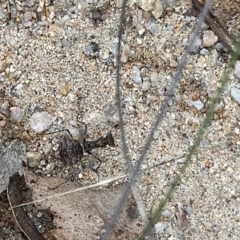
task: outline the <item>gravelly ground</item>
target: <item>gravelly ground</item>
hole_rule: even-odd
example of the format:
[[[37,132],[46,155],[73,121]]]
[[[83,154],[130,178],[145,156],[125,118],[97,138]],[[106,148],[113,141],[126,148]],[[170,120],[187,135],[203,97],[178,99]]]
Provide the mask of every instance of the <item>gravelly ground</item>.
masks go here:
[[[95,21],[89,17],[93,5],[80,9],[81,4],[71,4],[67,6],[49,7],[47,13],[48,18],[38,21],[34,11],[28,21],[26,13],[36,9],[37,3],[30,7],[23,6],[16,17],[17,23],[10,22],[3,18],[0,22],[0,82],[1,105],[7,100],[10,107],[18,107],[25,113],[18,123],[9,114],[1,115],[1,138],[4,143],[17,136],[26,143],[28,152],[41,152],[41,160],[33,170],[44,175],[60,176],[67,179],[73,168],[79,170],[78,166],[64,166],[56,156],[61,134],[37,134],[30,128],[29,119],[36,112],[47,111],[55,119],[48,132],[81,125],[77,119],[87,124],[89,137],[95,139],[112,131],[116,144],[115,148],[100,149],[94,152],[103,162],[99,170],[99,179],[118,175],[126,170],[125,163],[122,159],[119,128],[114,126],[117,122],[114,116],[109,116],[109,110],[115,110],[115,61],[114,56],[116,45],[120,11],[113,1],[108,1],[101,9],[102,21]],[[159,233],[159,239],[238,239],[239,233],[239,170],[238,154],[239,136],[239,104],[230,94],[230,87],[237,85],[239,79],[232,74],[231,83],[224,99],[220,104],[211,126],[198,152],[171,201],[167,206],[156,228]],[[178,65],[184,52],[184,44],[191,34],[196,18],[183,15],[190,6],[189,1],[182,0],[172,9],[165,11],[160,19],[156,20],[135,5],[128,7],[123,39],[123,46],[126,52],[122,58],[126,57],[121,69],[124,121],[131,158],[134,165],[140,154],[144,141],[151,127]],[[208,47],[203,47],[208,50],[208,54],[199,54],[200,50],[192,54],[186,67],[178,90],[171,102],[165,118],[154,135],[154,141],[142,168],[138,186],[141,199],[148,211],[156,206],[167,190],[177,171],[188,148],[192,143],[197,129],[204,116],[227,62],[221,51],[221,47],[215,43]],[[235,11],[237,3],[226,0],[226,6],[220,6],[219,1],[215,1],[214,9],[234,37],[238,34],[239,14]],[[99,180],[94,171],[85,171],[78,180],[82,184],[94,183]],[[142,83],[136,83],[138,79],[134,73],[139,69]],[[0,12],[5,14],[6,4],[1,2]],[[97,43],[93,46],[99,51],[91,53],[91,42]],[[157,167],[153,166],[172,159],[175,160]],[[182,221],[179,216],[178,209],[183,209]],[[184,213],[188,214],[188,221],[184,220]],[[87,156],[86,161],[96,161]],[[198,36],[202,42],[202,32]],[[150,20],[152,24],[145,24]]]

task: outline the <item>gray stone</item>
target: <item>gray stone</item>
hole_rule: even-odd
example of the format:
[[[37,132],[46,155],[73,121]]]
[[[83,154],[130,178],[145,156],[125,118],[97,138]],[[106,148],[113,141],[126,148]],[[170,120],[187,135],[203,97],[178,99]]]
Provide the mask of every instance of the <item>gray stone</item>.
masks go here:
[[[142,88],[143,91],[148,91],[149,90],[151,85],[150,82],[151,81],[143,81]]]
[[[186,37],[182,39],[182,43],[185,47],[188,43],[188,37],[187,39]]]
[[[162,0],[163,4],[164,4],[165,8],[170,9],[174,8],[176,5],[178,1],[176,0]]]
[[[162,1],[157,1],[141,0],[142,1],[137,0],[135,1],[134,1],[139,7],[146,11],[146,12],[151,11],[151,12],[155,18],[159,18],[162,15],[163,11],[163,5]]]
[[[20,94],[23,92],[23,84],[21,83],[19,83],[15,88],[19,95]]]
[[[150,21],[148,22],[150,23],[146,24],[147,31],[148,30],[156,37],[157,37],[162,33],[162,29],[161,25],[154,23]]]
[[[238,78],[240,78],[240,61],[236,61],[234,69],[234,75]]]
[[[11,15],[11,19],[15,19],[17,15],[17,10],[15,6],[16,5],[12,5],[10,9]]]
[[[211,231],[213,226],[212,223],[205,221],[203,221],[203,224],[206,229],[206,230]]]
[[[142,67],[140,71],[140,74],[142,78],[146,76],[148,72],[148,69],[146,67]]]
[[[137,84],[141,84],[142,82],[142,81],[139,68],[135,66],[133,68],[133,81]]]
[[[0,193],[6,189],[8,187],[9,179],[14,173],[18,172],[22,175],[22,162],[26,162],[26,150],[25,145],[21,142],[17,140],[13,140],[9,145],[7,148],[4,148],[0,150],[0,160],[1,158],[0,165]]]
[[[48,129],[54,121],[56,119],[53,116],[46,112],[35,112],[30,118],[30,125],[33,130],[37,133],[40,133]]]
[[[7,117],[10,117],[9,102],[8,101],[4,101],[0,106],[0,113]]]
[[[32,18],[32,13],[30,12],[25,12],[23,16],[23,19],[24,23],[25,23],[31,20]]]
[[[157,86],[158,84],[158,73],[156,72],[152,72],[151,75],[151,82],[152,86]]]
[[[215,48],[219,50],[224,48],[223,44],[221,43],[217,43],[215,47]]]
[[[0,65],[0,73],[4,72],[8,66],[3,60],[1,60]]]
[[[157,234],[162,234],[167,226],[168,226],[168,223],[166,222],[159,222],[155,224],[155,230]]]
[[[157,140],[160,134],[160,133],[157,129],[155,132],[154,130],[153,139],[156,140]]]
[[[3,12],[0,11],[0,20],[4,20],[6,16]]]
[[[187,104],[191,107],[194,106],[197,110],[201,110],[204,106],[204,104],[199,100],[195,101],[191,101]]]
[[[104,111],[104,114],[107,121],[111,123],[115,124],[119,123],[119,118],[118,109],[116,105],[110,105],[107,110]]]
[[[230,91],[232,97],[240,104],[240,89],[236,87],[232,87]]]
[[[70,19],[71,18],[67,15],[64,15],[62,19],[64,21],[66,21]]]
[[[206,56],[204,55],[209,55],[209,51],[205,48],[203,48],[202,50],[201,48],[200,54]]]
[[[178,163],[184,163],[186,161],[186,157],[182,157],[178,159],[175,161]]]
[[[44,169],[44,174],[48,174],[52,172],[54,170],[55,166],[56,165],[52,162],[48,164],[47,165],[45,171]]]
[[[10,108],[11,114],[11,116],[10,114],[12,120],[18,123],[20,123],[23,119],[24,115],[24,111],[20,108],[16,107],[12,107]]]
[[[169,210],[165,209],[161,212],[161,216],[166,218],[170,218],[172,215],[172,214]]]
[[[74,139],[75,140],[80,141],[78,142],[82,143],[86,137],[85,129],[83,128],[77,128],[70,126],[68,127],[67,128],[69,132],[70,132],[71,136],[67,136]],[[65,131],[64,135],[66,134],[70,135],[66,132]]]
[[[35,1],[33,0],[26,0],[25,4],[29,7],[32,7],[33,6]]]
[[[28,21],[28,22],[23,23],[24,27],[31,27],[32,26],[32,22]]]
[[[37,152],[28,152],[26,153],[27,161],[27,162],[30,168],[33,168],[39,165],[41,158],[41,153]]]
[[[128,46],[127,44],[123,46],[122,51],[121,58],[121,62],[126,63],[128,60],[130,49],[129,44]]]

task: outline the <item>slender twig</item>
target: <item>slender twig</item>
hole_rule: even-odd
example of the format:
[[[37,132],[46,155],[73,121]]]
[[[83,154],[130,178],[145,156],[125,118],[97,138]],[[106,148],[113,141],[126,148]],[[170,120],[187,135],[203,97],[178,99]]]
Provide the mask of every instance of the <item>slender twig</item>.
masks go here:
[[[124,190],[115,210],[108,226],[104,235],[103,240],[107,240],[109,237],[114,227],[114,226],[127,198],[127,196],[131,188],[131,184],[132,184],[140,169],[140,167],[147,154],[148,149],[150,148],[154,133],[157,129],[159,124],[163,118],[168,107],[168,103],[172,98],[179,82],[182,76],[183,69],[184,69],[187,63],[189,54],[195,40],[196,35],[199,31],[202,24],[209,8],[211,0],[207,0],[202,12],[196,28],[191,38],[190,39],[190,43],[187,48],[182,60],[174,77],[169,90],[169,93],[165,99],[161,107],[158,115],[144,146],[141,154],[134,169],[134,170],[130,176],[129,182]],[[125,16],[126,0],[122,4],[122,8],[121,12],[119,32],[118,38],[119,42],[118,41],[117,68],[117,81],[116,85],[117,95],[117,101],[119,109],[120,126],[121,136],[123,147],[124,156],[128,157],[127,154],[127,148],[125,139],[125,135],[123,127],[123,123],[120,102],[120,44],[122,36],[122,32],[123,22]]]
[[[88,189],[89,189],[101,186],[124,178],[128,176],[126,174],[124,175],[118,176],[108,179],[102,181],[92,185],[86,186],[81,187],[79,188],[64,192],[53,195],[47,197],[42,199],[38,199],[34,201],[17,205],[11,207],[14,208],[15,208],[27,205],[34,203],[36,203],[46,201],[50,199],[66,195],[81,191]]]
[[[194,141],[193,145],[189,148],[189,152],[186,158],[186,160],[183,164],[179,172],[174,180],[171,185],[164,199],[159,205],[158,209],[155,211],[146,227],[139,238],[139,240],[143,240],[149,230],[158,220],[164,207],[169,200],[173,192],[176,188],[180,181],[182,176],[185,172],[187,168],[191,161],[192,156],[194,155],[202,140],[205,134],[207,129],[210,125],[212,121],[214,113],[214,110],[222,97],[225,90],[230,77],[230,75],[234,68],[234,64],[235,64],[239,56],[240,52],[240,39],[235,47],[234,46],[235,51],[234,51],[230,60],[228,66],[220,80],[220,83],[216,93],[216,95],[213,99],[211,104],[206,114],[206,116],[199,128]]]

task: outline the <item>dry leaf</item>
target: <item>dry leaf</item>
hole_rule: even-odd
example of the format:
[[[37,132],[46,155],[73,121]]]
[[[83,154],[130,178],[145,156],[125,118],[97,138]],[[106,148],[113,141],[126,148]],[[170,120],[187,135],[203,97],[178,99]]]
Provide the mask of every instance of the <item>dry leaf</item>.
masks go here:
[[[54,223],[55,227],[52,231],[53,236],[57,239],[64,240],[77,240],[82,239],[86,240],[95,239],[103,234],[106,227],[112,214],[116,204],[122,193],[123,186],[117,186],[110,189],[105,188],[100,190],[86,190],[50,199],[49,200],[37,203],[38,208],[50,208],[51,212],[54,212]],[[33,198],[35,200],[44,198],[73,189],[79,188],[79,184],[74,182],[68,182],[53,190],[49,190],[49,188],[53,188],[63,182],[63,179],[45,177],[43,178],[35,175],[28,170],[27,175],[29,183],[34,182],[31,186],[33,193]],[[143,228],[140,218],[131,219],[132,213],[132,208],[135,203],[132,198],[128,198],[128,202],[123,210],[111,239],[136,239]]]

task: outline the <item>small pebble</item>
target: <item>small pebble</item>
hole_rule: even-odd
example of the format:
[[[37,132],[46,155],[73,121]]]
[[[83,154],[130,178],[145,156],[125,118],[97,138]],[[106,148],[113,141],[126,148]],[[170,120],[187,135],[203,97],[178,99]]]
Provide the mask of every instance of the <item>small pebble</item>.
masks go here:
[[[41,153],[37,152],[27,152],[26,155],[28,164],[30,168],[33,168],[39,165],[41,158]]]
[[[124,98],[124,101],[127,102],[131,102],[132,100],[132,98],[131,97],[128,97]]]
[[[1,11],[0,12],[0,21],[5,19],[6,15]]]
[[[46,161],[45,160],[41,160],[40,163],[41,166],[45,166],[46,165]]]
[[[170,218],[172,215],[172,213],[168,210],[166,209],[161,212],[161,216],[162,216],[166,218]]]
[[[0,127],[4,127],[5,126],[7,122],[5,120],[1,120],[0,123]]]
[[[151,83],[153,87],[158,85],[158,73],[156,72],[152,72],[151,75]]]
[[[148,91],[149,90],[151,85],[150,81],[143,81],[142,88],[143,91]]]
[[[163,5],[162,1],[155,1],[143,0],[141,1],[136,1],[135,3],[141,8],[146,11],[146,12],[151,11],[153,15],[156,19],[160,17],[162,15],[163,11]]]
[[[26,6],[31,7],[34,5],[35,0],[26,0],[25,2]]]
[[[53,116],[46,112],[35,112],[30,118],[30,125],[33,130],[37,133],[40,133],[46,130],[50,127],[54,120],[55,120]]]
[[[69,20],[69,16],[68,15],[64,15],[62,19],[64,21],[65,21]]]
[[[47,165],[45,171],[44,169],[44,174],[48,174],[52,172],[54,170],[55,166],[56,165],[52,162],[48,164]]]
[[[224,48],[225,47],[221,44],[223,43],[217,43],[215,47],[215,48],[219,50]]]
[[[69,45],[69,43],[66,37],[64,37],[61,42],[63,47],[65,47]]]
[[[157,140],[160,134],[161,133],[157,130],[156,130],[153,135],[153,139],[156,140]]]
[[[30,12],[25,12],[23,16],[23,19],[24,23],[29,22],[32,18],[32,13]]]
[[[121,62],[126,63],[127,63],[129,55],[130,49],[129,44],[128,46],[127,44],[123,46],[122,51],[121,58]]]
[[[142,81],[139,68],[135,66],[133,68],[133,81],[137,84],[141,84],[142,82]]]
[[[178,163],[184,163],[186,161],[186,157],[183,157],[178,159],[175,161]]]
[[[15,88],[18,93],[22,93],[23,89],[23,84],[21,83],[19,84],[15,87]]]
[[[205,48],[203,48],[202,50],[201,48],[200,54],[206,56],[204,55],[209,55],[209,51]]]
[[[93,9],[90,13],[90,18],[94,20],[95,21],[102,21],[102,17],[99,11],[95,9]]]
[[[147,30],[148,30],[156,37],[160,36],[162,32],[162,28],[161,25],[157,24],[154,23],[150,21],[146,26]]]
[[[78,176],[79,180],[80,179],[84,178],[83,174],[81,173],[79,173]]]
[[[232,87],[230,91],[231,96],[240,104],[240,89],[236,87]]]
[[[52,147],[51,143],[46,143],[42,149],[42,150],[45,155],[48,155],[50,152],[52,148]]]
[[[15,6],[13,4],[10,8],[11,15],[11,19],[16,19],[17,14],[17,10]]]
[[[163,12],[163,5],[162,1],[154,1],[154,4],[152,12],[153,16],[157,19],[157,18],[161,17],[161,16]],[[146,2],[148,2],[150,1],[146,0]]]
[[[4,72],[8,66],[7,65],[3,60],[1,60],[0,65],[0,73]]]
[[[204,106],[204,104],[199,100],[195,101],[191,101],[187,104],[191,107],[194,106],[197,110],[201,110]]]
[[[170,67],[177,68],[178,66],[178,61],[177,63],[176,58],[175,60],[173,56],[169,59],[169,63]]]
[[[67,81],[60,83],[60,89],[61,93],[63,96],[67,96],[70,91],[71,87],[72,86],[68,83],[70,82],[65,82]]]
[[[206,230],[211,231],[213,226],[210,222],[208,222],[204,221],[203,224],[206,229]]]
[[[7,117],[10,117],[9,102],[8,101],[4,101],[0,106],[0,113]]]
[[[70,102],[76,102],[77,100],[77,96],[74,94],[70,92],[68,95],[68,98]]]
[[[165,230],[166,233],[171,236],[174,234],[175,230],[170,226],[168,226]],[[169,237],[168,239],[170,239]]]
[[[55,23],[50,25],[49,26],[49,32],[50,36],[57,37],[60,39],[64,38],[65,36],[65,31],[59,24]]]
[[[119,118],[118,109],[116,105],[110,105],[104,112],[105,119],[109,122],[114,124],[118,124],[119,122]]]
[[[218,41],[218,37],[216,36],[212,30],[205,30],[207,31],[203,31],[203,46],[208,47],[212,46]]]
[[[71,136],[68,137],[72,137],[75,140],[80,141],[78,142],[82,143],[86,137],[85,132],[84,126],[83,128],[77,128],[70,126],[72,127],[67,127],[68,131],[70,132]],[[64,136],[66,134],[65,132]]]
[[[17,107],[12,107],[10,108],[11,114],[11,116],[10,114],[12,120],[18,123],[20,123],[23,119],[24,115],[24,111],[21,109]]]
[[[155,230],[157,234],[162,234],[167,226],[168,226],[168,223],[166,222],[159,222],[155,224]]]
[[[238,78],[240,78],[240,61],[236,61],[234,69],[234,75]]]

